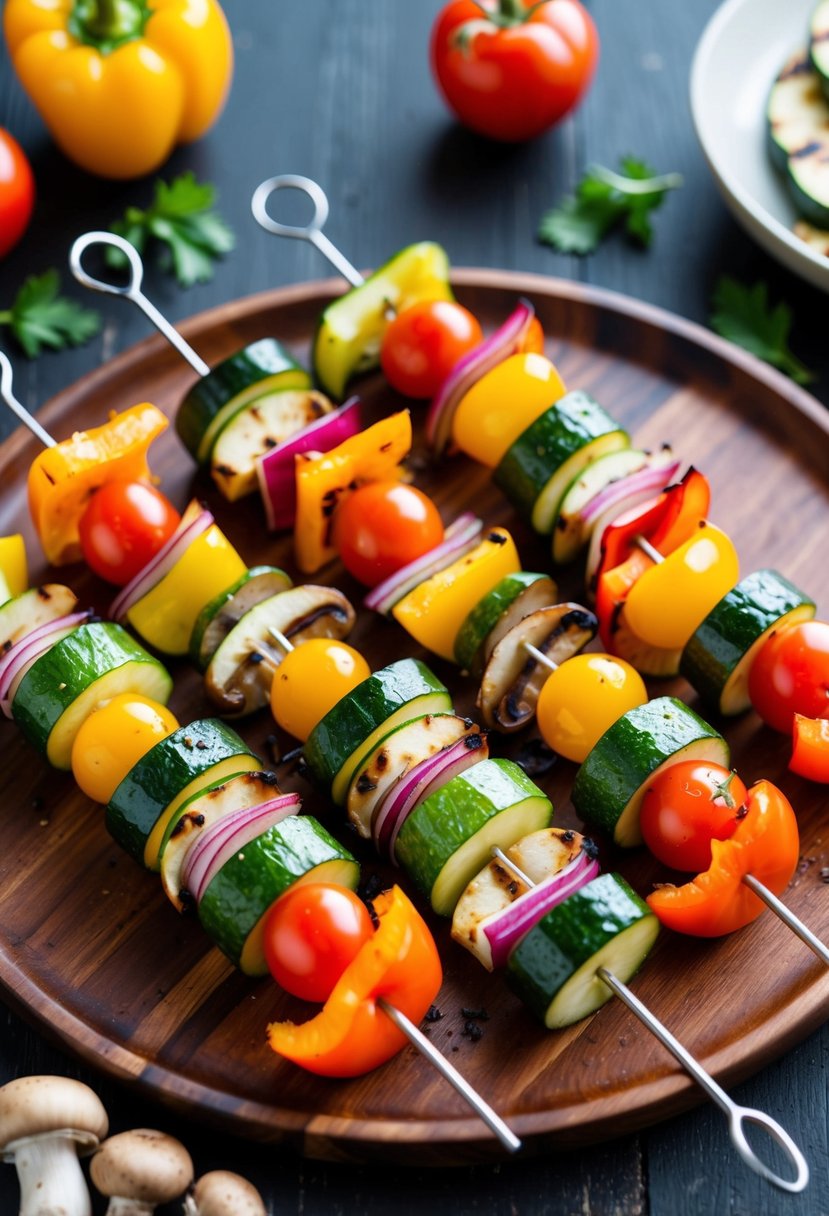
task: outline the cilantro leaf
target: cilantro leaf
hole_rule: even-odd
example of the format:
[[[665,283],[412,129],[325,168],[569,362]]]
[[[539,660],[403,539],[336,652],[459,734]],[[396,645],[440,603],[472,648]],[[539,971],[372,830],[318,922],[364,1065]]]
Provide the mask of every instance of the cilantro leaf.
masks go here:
[[[807,384],[815,380],[815,374],[802,363],[788,348],[788,339],[792,321],[792,312],[788,305],[780,301],[774,308],[769,306],[767,284],[760,282],[749,288],[729,276],[722,276],[717,282],[713,298],[713,311],[710,320],[711,326],[717,333],[787,374],[798,384]]]
[[[578,184],[574,195],[565,196],[556,207],[546,212],[540,222],[537,238],[562,252],[586,254],[594,251],[602,239],[615,227],[623,224],[627,235],[641,245],[648,246],[653,238],[649,214],[660,206],[669,190],[682,184],[678,174],[657,175],[646,163],[626,156],[620,161],[621,173],[599,166],[590,167]]]
[[[235,238],[231,229],[213,208],[216,193],[213,184],[198,182],[192,172],[186,172],[169,183],[159,180],[155,183],[153,202],[146,211],[130,206],[121,219],[111,225],[111,230],[131,242],[142,255],[154,241],[162,248],[161,265],[172,270],[180,284],[186,287],[212,278],[214,261],[234,248]],[[109,247],[106,254],[107,264],[121,270],[126,267],[126,258],[119,250]]]
[[[35,358],[46,347],[57,350],[86,343],[102,328],[99,313],[81,306],[73,300],[59,295],[60,279],[57,270],[51,269],[38,276],[30,276],[23,284],[10,308],[0,312],[0,324],[7,325],[29,358]]]

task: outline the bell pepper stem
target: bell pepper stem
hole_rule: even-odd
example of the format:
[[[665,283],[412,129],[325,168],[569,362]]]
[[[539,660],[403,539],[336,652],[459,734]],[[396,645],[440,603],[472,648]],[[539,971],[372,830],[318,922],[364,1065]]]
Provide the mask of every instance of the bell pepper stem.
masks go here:
[[[84,42],[97,47],[104,53],[125,42],[141,36],[150,14],[142,0],[75,0],[71,21],[72,32]]]

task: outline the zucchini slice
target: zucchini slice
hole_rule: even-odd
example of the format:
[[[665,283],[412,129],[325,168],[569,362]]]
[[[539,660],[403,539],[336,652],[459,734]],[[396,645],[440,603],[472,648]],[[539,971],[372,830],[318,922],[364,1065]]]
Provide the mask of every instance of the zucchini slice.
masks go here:
[[[450,917],[465,887],[490,858],[492,846],[507,848],[520,838],[549,825],[553,810],[551,802],[514,762],[502,759],[484,759],[451,779],[422,802],[406,819],[397,838],[395,852],[398,863],[429,898],[434,912]]]
[[[16,643],[42,625],[74,612],[77,606],[77,596],[67,587],[60,584],[45,584],[39,587],[32,588],[6,601],[0,608],[0,653],[5,653]]]
[[[476,735],[479,747],[481,741],[480,728],[469,720],[450,713],[429,714],[397,724],[360,763],[350,783],[346,803],[349,818],[359,834],[365,838],[371,838],[374,811],[390,788],[417,764],[465,737]],[[471,739],[470,746],[477,742]]]
[[[596,973],[601,966],[606,967],[625,983],[639,968],[653,945],[659,932],[659,921],[644,902],[617,873],[606,873],[595,879],[548,913],[517,945],[506,964],[509,984],[548,1029],[559,1029],[570,1025],[593,1013],[614,994]]]
[[[259,603],[292,586],[292,581],[287,573],[279,568],[265,565],[247,569],[239,579],[209,602],[201,611],[195,622],[189,643],[189,656],[192,663],[203,673],[220,644],[240,618]]]
[[[311,777],[321,789],[328,790],[333,801],[340,806],[344,804],[352,777],[370,751],[395,725],[429,713],[452,712],[451,696],[443,683],[419,660],[403,659],[375,672],[339,701],[319,722],[304,745],[303,754]]]
[[[680,672],[705,701],[718,709],[724,715],[731,716],[752,708],[748,692],[749,673],[755,656],[770,634],[798,621],[813,619],[816,609],[815,604],[794,585],[774,570],[764,569],[745,577],[714,607],[689,640],[682,654]]]
[[[552,555],[554,563],[561,565],[574,560],[589,538],[590,530],[583,524],[581,513],[588,503],[609,485],[645,467],[650,462],[649,454],[641,449],[625,448],[618,451],[612,451],[588,464],[568,487],[559,506],[552,537]]]
[[[642,843],[639,821],[639,811],[650,777],[681,760],[700,759],[729,767],[730,750],[722,736],[685,704],[673,697],[661,697],[628,711],[603,734],[579,768],[572,791],[572,802],[580,817],[608,832],[619,847],[631,847]]]
[[[587,465],[611,452],[629,447],[629,436],[593,398],[580,390],[568,393],[530,425],[508,450],[494,472],[494,480],[512,504],[538,533],[552,533],[565,492]]]
[[[236,623],[215,651],[205,673],[205,688],[208,698],[224,716],[242,717],[268,704],[274,674],[286,653],[271,631],[280,632],[297,644],[312,637],[345,638],[356,620],[354,610],[347,598],[335,588],[304,584],[283,591],[255,605]]]
[[[540,692],[551,670],[525,648],[528,643],[555,664],[560,664],[579,652],[595,637],[598,627],[598,618],[592,612],[578,604],[568,602],[541,608],[517,623],[495,646],[483,674],[477,700],[485,725],[503,732],[512,732],[521,728],[534,716]]]
[[[829,102],[829,0],[821,0],[812,11],[809,28],[809,53],[811,64],[819,79],[821,88],[825,97]]]
[[[308,390],[312,388],[311,376],[275,338],[265,338],[251,344],[219,363],[193,385],[181,402],[175,420],[175,428],[181,440],[199,464],[205,465],[209,462],[214,445],[223,428],[243,409],[264,396],[282,390]]]
[[[177,816],[169,821],[162,840],[160,870],[163,889],[178,911],[182,913],[192,906],[192,898],[182,887],[181,878],[182,868],[190,848],[203,831],[226,815],[240,809],[259,806],[280,794],[276,774],[269,772],[248,771],[235,774],[199,790],[180,806]]]
[[[138,693],[166,705],[172,690],[172,678],[160,661],[151,655],[120,626],[111,622],[94,622],[80,625],[56,643],[29,668],[19,685],[12,704],[12,715],[30,742],[43,753],[54,767],[67,771],[71,768],[71,752],[76,734],[88,716],[101,704],[122,693]]]
[[[239,411],[224,427],[215,442],[211,456],[211,476],[225,499],[232,502],[258,490],[256,459],[301,431],[334,408],[333,403],[322,394],[312,390],[287,389],[257,398],[255,402]]]
[[[314,817],[291,815],[267,830],[224,864],[208,885],[199,904],[198,913],[202,926],[214,942],[247,976],[265,976],[268,972],[263,949],[264,922],[273,903],[292,885],[302,882],[333,883],[356,889],[359,879],[359,864]]]
[[[176,818],[183,804],[195,794],[240,772],[261,770],[261,761],[232,729],[214,718],[196,721],[179,729],[158,743],[138,761],[115,790],[106,812],[106,826],[113,838],[136,860],[150,870],[159,870],[162,850],[168,827]]]
[[[531,613],[556,602],[559,591],[554,581],[546,574],[517,571],[506,576],[479,601],[463,622],[456,636],[454,658],[461,668],[479,677],[484,666],[496,644],[514,625]]]
[[[801,49],[785,62],[770,91],[766,114],[768,130],[768,145],[770,157],[775,166],[784,173],[787,169],[789,156],[798,150],[807,147],[825,126],[825,114],[819,80],[810,62],[807,52]]]
[[[323,391],[339,401],[343,397],[347,383],[352,376],[368,371],[378,365],[380,348],[391,312],[398,312],[422,300],[453,300],[449,280],[449,265],[446,253],[440,246],[431,242],[421,242],[402,249],[363,283],[336,300],[323,311],[314,340],[312,358],[315,376]]]

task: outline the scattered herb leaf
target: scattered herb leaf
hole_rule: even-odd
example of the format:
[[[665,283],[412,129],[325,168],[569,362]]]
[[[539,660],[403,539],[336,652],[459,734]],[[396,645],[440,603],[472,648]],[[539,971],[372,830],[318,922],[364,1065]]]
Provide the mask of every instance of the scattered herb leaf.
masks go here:
[[[162,247],[161,266],[172,270],[181,286],[187,287],[212,278],[214,261],[234,248],[235,238],[231,229],[213,208],[216,192],[212,184],[198,182],[192,172],[186,172],[169,183],[159,180],[155,183],[153,202],[146,211],[130,206],[122,218],[111,225],[111,230],[127,239],[143,257],[151,241],[157,241]],[[126,257],[117,249],[109,247],[106,254],[107,264],[116,269],[126,269]]]
[[[51,269],[38,276],[30,276],[23,284],[9,309],[0,311],[0,325],[8,326],[28,357],[33,359],[46,347],[56,350],[85,343],[101,330],[101,320],[98,313],[82,306],[72,299],[60,295],[60,278],[57,270]]]
[[[798,384],[806,384],[815,380],[815,375],[788,348],[788,339],[792,321],[792,312],[787,304],[780,302],[773,308],[769,306],[767,285],[761,282],[749,287],[728,276],[722,276],[717,282],[713,298],[713,311],[710,321],[712,328],[719,334],[787,374]]]
[[[682,178],[676,173],[658,175],[644,162],[627,156],[620,161],[621,174],[599,165],[590,167],[578,184],[574,195],[565,196],[557,206],[544,214],[539,225],[538,239],[560,251],[583,255],[594,251],[602,239],[615,227],[623,225],[629,237],[644,247],[649,246],[653,235],[649,214],[660,206],[669,190],[682,185]]]

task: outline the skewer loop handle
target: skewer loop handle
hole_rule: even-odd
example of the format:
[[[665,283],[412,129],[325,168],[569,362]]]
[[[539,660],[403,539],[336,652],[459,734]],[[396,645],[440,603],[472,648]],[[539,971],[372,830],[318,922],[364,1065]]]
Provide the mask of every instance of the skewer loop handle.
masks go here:
[[[252,196],[251,207],[254,217],[263,229],[272,234],[295,239],[307,240],[316,247],[337,271],[354,287],[361,286],[364,278],[322,231],[329,214],[329,204],[325,192],[318,183],[302,175],[283,174],[275,176],[260,183]],[[267,204],[272,194],[281,189],[296,189],[307,195],[315,209],[309,222],[303,226],[285,224],[272,218],[267,209]]]

